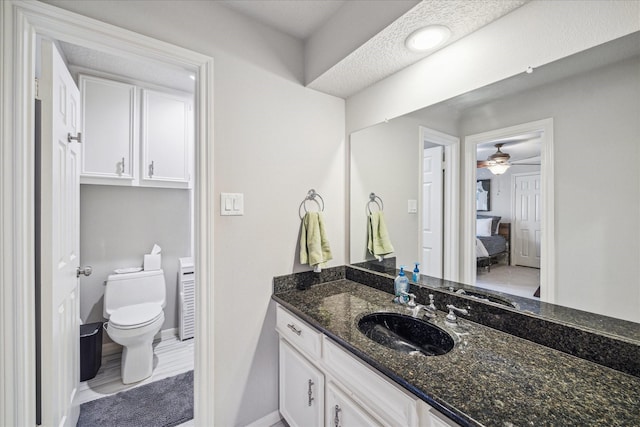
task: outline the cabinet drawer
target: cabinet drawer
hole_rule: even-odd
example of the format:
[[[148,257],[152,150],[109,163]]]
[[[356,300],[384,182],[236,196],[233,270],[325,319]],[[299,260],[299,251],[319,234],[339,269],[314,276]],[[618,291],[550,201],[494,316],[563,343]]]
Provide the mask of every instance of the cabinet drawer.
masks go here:
[[[277,306],[277,321],[276,328],[279,334],[289,342],[305,352],[313,358],[318,359],[321,357],[322,336],[319,332],[284,309],[280,306]]]
[[[359,361],[349,353],[342,349],[328,338],[323,336],[323,365],[334,377],[348,388],[360,400],[370,408],[375,408],[377,414],[391,425],[414,426],[418,425],[418,414],[416,398],[411,397],[379,374]]]

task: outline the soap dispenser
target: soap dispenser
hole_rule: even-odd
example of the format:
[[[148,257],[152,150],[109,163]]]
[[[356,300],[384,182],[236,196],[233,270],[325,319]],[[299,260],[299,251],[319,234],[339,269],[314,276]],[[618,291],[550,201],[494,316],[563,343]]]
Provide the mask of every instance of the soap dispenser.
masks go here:
[[[398,275],[394,281],[394,289],[396,297],[395,301],[403,304],[407,302],[409,298],[408,294],[409,292],[409,281],[405,274],[404,270],[404,266],[400,266],[400,271]]]
[[[420,274],[419,267],[418,269],[419,264],[417,261],[415,264],[415,267],[413,271],[413,274],[412,278],[413,282],[418,283],[420,280]]]

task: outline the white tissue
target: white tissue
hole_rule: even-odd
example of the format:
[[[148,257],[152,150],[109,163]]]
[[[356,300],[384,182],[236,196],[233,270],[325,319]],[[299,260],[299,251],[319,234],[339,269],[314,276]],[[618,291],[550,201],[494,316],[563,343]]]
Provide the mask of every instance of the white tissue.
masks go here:
[[[144,256],[143,267],[145,271],[154,270],[161,270],[161,248],[155,243],[150,254],[145,254]]]

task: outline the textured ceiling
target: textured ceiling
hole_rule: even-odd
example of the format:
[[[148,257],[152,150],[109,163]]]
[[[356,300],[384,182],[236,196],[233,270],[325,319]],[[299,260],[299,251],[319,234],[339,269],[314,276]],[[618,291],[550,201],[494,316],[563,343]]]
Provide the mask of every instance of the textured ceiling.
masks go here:
[[[128,57],[127,58],[110,54],[63,42],[59,43],[68,64],[125,77],[191,93],[194,93],[195,82],[189,77],[192,73],[180,68],[151,62],[147,60],[138,60]]]
[[[305,40],[319,28],[334,14],[342,7],[346,0],[271,0],[266,1],[246,0],[224,0],[223,4],[241,13],[299,39]]]
[[[450,44],[515,9],[529,0],[425,0],[366,42],[309,84],[312,89],[346,98],[429,55],[410,52],[404,47],[404,40],[414,30],[430,24],[447,25],[452,31],[452,37],[446,44]],[[340,13],[340,9],[347,0],[271,0],[267,1],[249,0],[222,0],[223,4],[251,18],[301,40],[305,40],[321,27],[333,16]],[[193,92],[193,81],[188,78],[188,72],[98,52],[68,44],[62,44],[63,51],[71,64],[147,81],[185,91]]]
[[[435,51],[424,54],[410,52],[404,45],[405,38],[418,28],[433,24],[446,25],[452,32],[452,37],[442,48],[490,23],[526,3],[529,0],[424,0],[408,12],[353,52],[318,78],[309,84],[309,87],[341,97],[346,98],[412,64],[426,57]]]

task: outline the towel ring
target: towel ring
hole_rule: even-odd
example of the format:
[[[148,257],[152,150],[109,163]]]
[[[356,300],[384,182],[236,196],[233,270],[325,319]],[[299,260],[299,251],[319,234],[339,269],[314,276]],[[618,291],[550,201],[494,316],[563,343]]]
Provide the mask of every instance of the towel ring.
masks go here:
[[[314,201],[318,206],[320,212],[324,212],[324,200],[314,189],[310,189],[306,197],[304,198],[299,207],[299,214],[301,221],[304,215],[302,214],[301,209],[304,209],[304,213],[308,213],[305,202],[308,201]],[[320,201],[316,200],[319,199]]]
[[[367,204],[367,209],[370,215],[372,213],[371,208],[371,204],[374,203],[378,206],[379,210],[382,211],[384,210],[384,205],[382,199],[374,193],[372,191],[369,196],[369,201]]]

